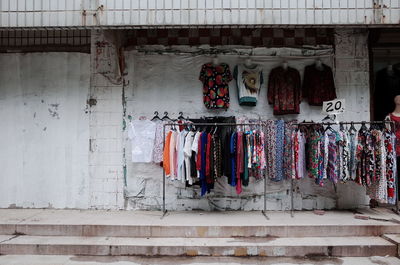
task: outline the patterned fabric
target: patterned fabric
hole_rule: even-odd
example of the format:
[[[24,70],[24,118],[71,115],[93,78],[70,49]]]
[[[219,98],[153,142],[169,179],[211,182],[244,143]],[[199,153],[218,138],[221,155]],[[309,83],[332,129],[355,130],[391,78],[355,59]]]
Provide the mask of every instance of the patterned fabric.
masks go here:
[[[293,151],[293,147],[292,134],[294,130],[294,121],[290,121],[285,123],[284,136],[284,159],[283,163],[284,171],[284,177],[287,178],[292,178],[292,174],[294,166]]]
[[[265,127],[266,133],[265,132],[266,137],[266,141],[267,159],[268,163],[267,164],[267,171],[269,178],[273,179],[277,179],[277,174],[275,164],[276,166],[276,140],[275,142],[276,136],[276,128],[275,121],[271,120],[268,120]]]
[[[273,115],[294,114],[300,114],[301,90],[301,85],[300,74],[296,69],[289,67],[285,70],[282,66],[272,69],[272,70],[269,76],[268,89],[268,102],[273,105]]]
[[[350,155],[349,163],[348,167],[350,172],[350,178],[351,180],[355,180],[356,176],[356,167],[357,169],[356,156],[357,138],[357,136],[355,132],[353,131],[349,132],[348,131],[349,143],[349,147]]]
[[[237,135],[237,139],[236,144],[237,142],[236,148],[237,146],[236,153],[236,164],[237,162],[236,171],[236,177],[237,181],[236,188],[236,193],[239,194],[242,192],[242,187],[241,174],[245,173],[244,172],[244,162],[243,137],[243,132],[238,132]]]
[[[163,143],[164,139],[163,134],[164,126],[163,126],[166,122],[158,120],[159,121],[153,121],[156,125],[156,131],[154,145],[153,150],[153,154],[152,161],[155,163],[161,163],[159,162],[163,161]],[[171,127],[167,126],[165,128],[165,135],[167,135]]]
[[[232,76],[228,65],[223,63],[219,65],[215,66],[211,63],[203,64],[200,74],[199,79],[203,84],[203,101],[206,108],[211,109],[216,109],[221,108],[225,109],[229,108],[230,101],[229,94],[229,88],[228,83],[232,80]]]
[[[387,167],[383,165],[386,164],[385,154],[384,141],[383,133],[378,130],[372,130],[371,133],[373,139],[374,145],[374,153],[376,161],[375,166],[375,174],[372,179],[371,184],[367,189],[367,193],[371,199],[374,199],[382,203],[387,203],[388,197],[387,181],[385,169]]]
[[[296,152],[297,156],[296,171],[296,178],[300,179],[305,178],[306,174],[306,147],[305,149],[306,140],[304,134],[299,130],[297,133],[298,151]]]
[[[277,120],[276,123],[276,174],[276,178],[272,180],[279,181],[280,181],[284,179],[284,172],[283,167],[284,157],[284,136],[285,138],[284,131],[284,121],[282,120]]]
[[[400,156],[400,117],[395,116],[391,113],[389,116],[389,120],[394,121],[394,127],[396,138],[399,140],[397,141],[396,142],[396,152],[397,156]]]
[[[332,132],[328,134],[329,143],[328,146],[328,161],[327,174],[327,178],[331,180],[332,182],[337,183],[338,179],[337,172],[337,157],[338,159],[337,153],[336,134]]]
[[[330,67],[324,64],[322,65],[322,69],[318,69],[315,64],[306,66],[304,70],[303,87],[302,94],[303,92],[303,97],[308,98],[309,105],[318,106],[322,106],[323,101],[328,101],[332,100],[336,98],[335,85],[332,71]]]
[[[343,130],[339,132],[341,140],[339,144],[340,152],[340,168],[339,177],[341,181],[345,182],[349,180],[350,180],[350,175],[349,164],[350,156],[349,141],[347,132]]]
[[[319,164],[320,138],[320,133],[317,131],[311,131],[308,138],[308,148],[307,152],[308,162],[308,174],[310,178],[314,178],[316,179],[316,183],[319,184],[320,182],[319,168]]]
[[[393,133],[387,130],[385,130],[384,135],[384,142],[387,153],[386,154],[386,167],[387,185],[388,203],[393,204],[397,203],[396,202],[396,181],[395,181],[397,173],[397,166],[395,145],[396,141],[396,135]]]

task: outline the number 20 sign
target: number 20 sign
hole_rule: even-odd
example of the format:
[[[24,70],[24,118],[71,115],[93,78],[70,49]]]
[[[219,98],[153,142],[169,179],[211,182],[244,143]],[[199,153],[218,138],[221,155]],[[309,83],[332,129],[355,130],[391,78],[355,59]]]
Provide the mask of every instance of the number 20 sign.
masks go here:
[[[323,102],[322,113],[330,115],[331,114],[339,114],[344,112],[345,110],[345,99],[337,99],[335,100],[329,101],[325,101]]]

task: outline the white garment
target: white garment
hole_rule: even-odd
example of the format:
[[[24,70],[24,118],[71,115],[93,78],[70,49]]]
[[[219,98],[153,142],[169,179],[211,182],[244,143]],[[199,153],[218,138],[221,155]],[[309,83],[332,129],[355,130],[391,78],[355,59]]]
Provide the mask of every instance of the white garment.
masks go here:
[[[185,171],[186,179],[190,185],[194,184],[191,176],[191,164],[190,162],[192,154],[192,146],[195,135],[195,133],[191,131],[189,132],[188,132],[185,139],[185,143],[183,151],[184,151],[184,160],[186,172]]]
[[[178,133],[178,134],[176,146],[177,158],[177,179],[180,180],[184,183],[185,182],[185,178],[184,159],[184,151],[185,139],[187,132],[188,131],[184,130]]]
[[[254,106],[256,105],[263,81],[263,75],[261,66],[255,65],[250,67],[240,64],[235,67],[234,72],[234,77],[235,77],[238,90],[239,104],[242,105],[247,105]]]
[[[131,122],[130,121],[130,125],[128,129],[128,136],[131,141],[132,147],[132,162],[143,162],[147,163],[152,161],[153,150],[155,138],[156,125],[154,122],[147,120],[135,120]]]

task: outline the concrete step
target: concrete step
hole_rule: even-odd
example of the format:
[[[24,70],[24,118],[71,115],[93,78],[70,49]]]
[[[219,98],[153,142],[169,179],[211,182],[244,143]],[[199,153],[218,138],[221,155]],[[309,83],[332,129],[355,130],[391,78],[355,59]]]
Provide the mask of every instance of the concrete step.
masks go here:
[[[389,241],[397,245],[398,247],[398,252],[397,254],[400,258],[400,229],[397,234],[387,234],[383,235],[383,239],[384,238]]]
[[[242,264],[249,265],[296,265],[301,264],[316,265],[329,264],[352,265],[400,265],[400,259],[393,257],[339,257],[274,257],[206,257],[202,256],[194,257],[158,257],[120,256],[82,256],[54,255],[5,255],[0,257],[0,265],[90,265],[103,265],[107,264],[124,265],[137,265],[141,264],[152,265],[206,265],[238,265]]]
[[[234,236],[239,237],[298,237],[363,236],[380,236],[384,234],[397,233],[400,229],[400,217],[387,209],[363,210],[364,215],[383,219],[391,221],[366,220],[356,219],[354,213],[347,211],[328,211],[323,215],[317,215],[312,212],[295,212],[293,218],[289,213],[281,212],[268,212],[269,221],[259,212],[171,212],[161,220],[161,212],[121,211],[59,210],[28,209],[0,209],[0,234],[7,235],[20,234],[36,236],[84,236],[139,237],[228,237]]]
[[[345,225],[326,225],[322,224],[316,225],[269,225],[266,221],[266,225],[252,226],[213,225],[205,226],[152,225],[92,225],[86,224],[82,225],[68,224],[0,224],[0,234],[9,235],[13,235],[18,234],[36,236],[90,236],[133,237],[232,237],[268,237],[309,237],[322,236],[326,237],[339,236],[380,236],[384,234],[390,234],[400,231],[400,225]]]
[[[392,256],[397,255],[397,246],[381,237],[315,237],[295,238],[291,237],[281,238],[270,237],[266,238],[244,238],[240,237],[224,238],[137,238],[115,237],[76,237],[54,236],[0,236],[0,255],[16,254],[45,255],[65,255],[124,256],[138,255],[151,256],[260,256],[277,257],[282,256],[289,257],[313,255],[324,256],[349,257]]]

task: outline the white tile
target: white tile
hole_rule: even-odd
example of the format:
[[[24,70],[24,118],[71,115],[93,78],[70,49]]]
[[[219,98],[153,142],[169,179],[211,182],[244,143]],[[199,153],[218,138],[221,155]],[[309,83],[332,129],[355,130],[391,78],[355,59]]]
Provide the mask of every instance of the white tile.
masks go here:
[[[256,0],[247,0],[247,8],[252,9],[256,8]],[[282,1],[286,1],[288,0],[284,0]]]
[[[224,0],[214,0],[214,8],[217,9],[221,9],[222,7],[222,1]]]
[[[181,7],[180,0],[173,0],[173,9],[180,9]]]
[[[289,0],[281,0],[281,6],[279,7],[284,8],[289,8]]]
[[[204,0],[205,4],[205,8],[208,9],[210,9],[214,7],[214,0]]]
[[[239,8],[239,0],[232,0],[229,2],[231,2],[230,6],[231,4],[231,8]]]
[[[26,11],[26,9],[25,0],[13,0],[17,2],[17,10],[20,11]]]

